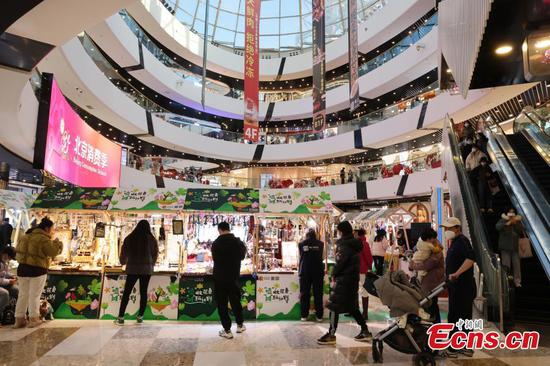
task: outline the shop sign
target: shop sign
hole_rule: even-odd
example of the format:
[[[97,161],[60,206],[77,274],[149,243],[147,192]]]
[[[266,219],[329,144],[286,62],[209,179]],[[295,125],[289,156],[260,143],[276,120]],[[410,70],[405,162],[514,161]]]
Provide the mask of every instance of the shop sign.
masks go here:
[[[219,320],[219,315],[217,311],[217,304],[215,296],[215,286],[213,276],[191,276],[180,278],[178,320]],[[255,319],[256,311],[256,284],[254,278],[250,275],[240,277],[241,295],[241,305],[243,308],[243,314],[245,319]]]
[[[162,275],[153,275],[150,280],[147,293],[147,304],[143,319],[150,320],[177,320],[178,298],[179,284],[176,276]],[[100,319],[115,319],[118,315],[126,278],[126,275],[120,274],[105,274],[100,315]],[[139,309],[140,294],[139,293],[139,281],[137,282],[132,291],[125,315],[125,319],[135,319]]]
[[[22,210],[30,208],[34,200],[35,196],[27,193],[14,191],[4,190],[0,190],[0,207],[5,209],[9,209]]]
[[[305,188],[303,189],[262,189],[260,197],[260,212],[265,213],[298,213],[302,214],[325,213],[331,213],[333,208],[331,198],[331,194],[320,188]]]
[[[116,188],[90,188],[61,186],[49,188],[44,189],[33,203],[32,208],[68,209],[81,210],[81,209],[100,210],[106,210],[109,206]]]
[[[101,287],[101,278],[99,274],[95,275],[49,274],[46,285],[41,296],[48,301],[53,309],[53,317],[59,319],[97,319],[99,315]]]
[[[300,302],[299,279],[297,274],[259,274],[257,282],[257,319],[268,320],[275,320],[292,319],[296,320],[300,318]]]
[[[207,211],[230,212],[254,213],[259,211],[259,191],[254,189],[195,189],[189,188],[185,200],[185,210]]]
[[[121,167],[121,156],[122,150],[121,146],[104,137],[84,122],[69,104],[61,92],[55,80],[53,80],[50,104],[44,163],[44,169],[63,180],[82,187],[117,187],[119,182]]]
[[[184,209],[184,206],[187,189],[181,188],[175,190],[163,188],[154,188],[146,189],[132,188],[126,189],[120,188],[116,190],[111,202],[109,210],[140,210],[144,211],[167,210],[172,210],[179,211]]]
[[[247,0],[244,2],[245,10],[245,31],[244,54],[244,139],[253,143],[257,143],[259,139],[259,124],[258,120],[259,98],[259,29],[260,7],[260,0]]]

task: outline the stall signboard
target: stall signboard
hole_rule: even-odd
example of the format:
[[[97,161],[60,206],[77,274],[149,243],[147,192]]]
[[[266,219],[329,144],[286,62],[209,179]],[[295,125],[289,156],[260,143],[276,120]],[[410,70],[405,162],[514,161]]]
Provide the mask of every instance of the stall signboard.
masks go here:
[[[52,85],[44,161],[44,169],[59,178],[76,185],[88,187],[118,187],[120,175],[122,147],[102,135],[87,124],[68,103],[54,79]]]
[[[143,319],[150,320],[177,320],[179,284],[176,276],[164,275],[153,275],[150,280],[147,295],[147,304]],[[104,282],[101,305],[100,319],[115,319],[118,315],[126,278],[124,274],[106,274],[104,278]],[[139,290],[137,283],[132,291],[125,315],[125,319],[135,319],[138,313],[140,297]]]
[[[300,302],[299,279],[297,274],[287,274],[267,273],[258,275],[257,286],[257,319],[262,320],[296,320],[300,319]]]
[[[27,193],[14,191],[4,190],[0,190],[0,207],[5,209],[9,209],[22,210],[30,208],[36,196]]]
[[[204,321],[215,320],[219,320],[219,315],[217,311],[217,303],[215,297],[215,286],[213,276],[209,275],[205,276],[180,277],[178,320],[199,320]],[[240,276],[241,295],[241,304],[243,308],[243,315],[245,319],[255,319],[256,315],[256,280],[250,275]]]
[[[262,189],[260,197],[260,212],[265,213],[291,213],[304,214],[327,213],[332,212],[332,195],[321,188],[287,189]]]
[[[229,212],[256,213],[259,209],[259,190],[253,189],[197,189],[189,188],[185,200],[185,210],[206,211]]]
[[[116,188],[90,188],[61,186],[51,187],[44,189],[33,203],[32,208],[60,209],[89,210],[106,210],[109,206]]]
[[[122,210],[131,211],[140,210],[144,211],[171,210],[180,211],[184,209],[184,206],[187,189],[183,188],[176,189],[158,188],[143,189],[137,188],[118,188],[113,197],[109,209],[112,210]]]
[[[87,275],[79,274],[49,274],[47,278],[47,282],[43,292],[43,298],[49,302],[53,309],[53,317],[59,319],[97,319],[99,315],[101,287],[101,278],[100,274]]]

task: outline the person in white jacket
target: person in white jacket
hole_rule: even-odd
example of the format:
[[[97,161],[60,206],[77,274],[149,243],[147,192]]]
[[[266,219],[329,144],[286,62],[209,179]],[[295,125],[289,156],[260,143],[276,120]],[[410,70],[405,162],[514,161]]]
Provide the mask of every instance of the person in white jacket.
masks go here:
[[[376,233],[374,240],[372,242],[371,251],[373,258],[376,274],[380,276],[383,275],[384,260],[384,256],[386,252],[390,245],[386,237],[386,231],[383,229],[379,229]]]
[[[481,151],[477,145],[475,145],[472,149],[471,153],[470,153],[466,159],[465,164],[466,170],[469,172],[473,171],[476,168],[480,165],[480,162],[483,157],[487,158],[487,156]]]

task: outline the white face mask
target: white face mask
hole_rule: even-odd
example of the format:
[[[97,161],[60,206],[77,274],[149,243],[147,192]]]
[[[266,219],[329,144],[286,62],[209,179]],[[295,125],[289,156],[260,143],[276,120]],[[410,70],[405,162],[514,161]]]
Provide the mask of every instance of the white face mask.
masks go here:
[[[507,216],[510,217],[514,217],[515,215],[515,213],[508,213]]]
[[[456,237],[456,233],[454,231],[447,230],[444,234],[446,239],[449,240],[451,240],[455,238]]]

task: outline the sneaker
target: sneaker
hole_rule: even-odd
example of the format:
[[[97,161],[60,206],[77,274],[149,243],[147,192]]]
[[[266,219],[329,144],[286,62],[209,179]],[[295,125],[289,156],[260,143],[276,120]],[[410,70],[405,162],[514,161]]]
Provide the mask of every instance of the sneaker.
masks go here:
[[[143,316],[137,316],[136,320],[138,324],[142,324],[143,322]]]
[[[371,333],[367,330],[362,330],[358,335],[354,337],[355,340],[361,342],[368,342],[372,341],[373,337]]]
[[[316,318],[316,320],[318,323],[322,323],[323,322],[323,318]]]
[[[301,320],[301,322],[306,322],[307,320],[307,318],[306,317],[302,317]]]
[[[15,324],[13,325],[13,329],[17,329],[24,328],[27,326],[27,320],[24,318],[16,318],[15,320]]]
[[[114,320],[114,324],[119,326],[123,326],[124,324],[124,318],[120,317],[116,317],[118,318]]]
[[[336,336],[329,333],[327,333],[319,339],[317,341],[318,344],[323,345],[335,345],[336,343]]]
[[[219,336],[228,339],[233,339],[234,337],[231,331],[227,331],[222,329],[219,333]]]
[[[39,326],[43,324],[43,321],[39,318],[30,318],[28,323],[27,326],[29,328],[34,328]]]
[[[243,323],[243,325],[237,325],[237,328],[236,333],[240,334],[241,333],[245,332],[246,331],[246,327]]]

